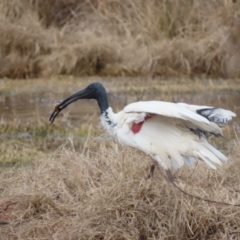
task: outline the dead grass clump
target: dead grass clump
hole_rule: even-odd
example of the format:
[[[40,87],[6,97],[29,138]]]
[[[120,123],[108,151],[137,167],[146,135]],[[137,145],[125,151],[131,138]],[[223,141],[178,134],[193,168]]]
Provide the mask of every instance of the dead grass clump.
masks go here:
[[[221,0],[203,1],[178,0],[164,1],[160,0],[150,1],[137,0],[129,1],[107,0],[103,1],[93,0],[89,1],[85,0],[57,0],[42,1],[16,0],[13,4],[7,0],[3,0],[0,4],[0,19],[3,23],[0,28],[0,73],[0,77],[22,78],[55,75],[60,74],[87,75],[171,75],[185,74],[183,75],[206,74],[224,77],[238,77],[240,73],[237,63],[240,57],[238,53],[239,45],[239,3],[231,0],[225,1]]]
[[[0,239],[29,239],[33,238],[50,239],[165,239],[234,239],[239,232],[240,220],[238,212],[238,208],[234,207],[208,203],[187,197],[179,192],[171,185],[165,181],[163,171],[159,168],[152,179],[146,180],[150,164],[150,159],[140,152],[127,148],[123,148],[111,142],[88,139],[81,152],[76,152],[73,146],[64,146],[50,156],[46,156],[38,160],[36,164],[31,166],[3,171],[0,174],[1,183],[0,194],[2,201],[0,206],[7,202],[17,203],[9,215],[3,215],[4,207],[0,208],[0,217],[4,216],[3,220],[9,224],[1,224]],[[228,201],[236,204],[239,199],[238,195],[225,185],[226,181],[233,186],[239,185],[239,178],[231,178],[233,170],[237,175],[240,167],[233,155],[240,151],[237,149],[233,151],[232,162],[228,167],[214,171],[207,169],[205,165],[198,165],[193,177],[193,170],[183,169],[176,174],[182,187],[186,184],[188,191],[193,193],[220,201]]]

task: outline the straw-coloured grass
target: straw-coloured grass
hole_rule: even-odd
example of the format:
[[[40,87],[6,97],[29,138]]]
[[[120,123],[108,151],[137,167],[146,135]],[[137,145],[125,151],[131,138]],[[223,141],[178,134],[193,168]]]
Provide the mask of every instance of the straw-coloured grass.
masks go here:
[[[159,168],[152,179],[146,180],[150,164],[150,159],[136,150],[119,146],[113,142],[94,140],[90,138],[86,142],[81,151],[76,151],[71,143],[60,148],[52,154],[46,154],[29,167],[0,171],[0,196],[1,200],[0,211],[1,223],[0,239],[6,239],[236,239],[240,230],[239,208],[204,202],[185,196],[165,180],[163,171]],[[239,194],[233,191],[227,184],[237,187],[239,183],[239,142],[233,142],[231,149],[230,163],[216,171],[209,170],[204,164],[200,164],[194,169],[190,170],[186,168],[176,173],[178,184],[189,192],[205,197],[221,201],[236,203],[240,201]]]
[[[127,1],[113,0],[57,0],[41,1],[17,0],[13,3],[7,0],[2,0],[0,4],[0,19],[2,23],[0,27],[0,77],[23,78],[63,74],[82,75],[148,75],[152,76],[159,75],[168,75],[175,76],[181,74],[185,75],[206,74],[219,77],[240,77],[238,64],[240,57],[239,52],[239,2],[230,0],[225,1],[221,0],[202,1],[182,0],[165,1],[161,0],[150,1],[138,0]]]
[[[212,204],[186,196],[165,180],[163,170],[159,167],[151,179],[146,179],[150,169],[151,159],[140,151],[127,147],[122,147],[106,137],[95,123],[99,122],[97,105],[94,101],[89,105],[83,101],[68,108],[64,112],[53,125],[49,125],[48,118],[55,100],[61,99],[96,80],[95,78],[77,79],[70,78],[52,79],[48,84],[42,79],[34,81],[27,80],[17,81],[3,80],[0,85],[2,114],[0,130],[0,239],[97,239],[237,239],[240,231],[239,207]],[[233,110],[238,114],[238,81],[232,80],[224,81],[196,80],[189,83],[189,79],[171,80],[164,81],[128,78],[109,79],[101,80],[108,89],[111,104],[116,112],[132,101],[156,99],[167,101],[182,101],[197,104],[209,104]],[[239,169],[240,147],[237,135],[239,128],[238,118],[235,118],[229,127],[224,128],[224,138],[213,138],[209,140],[229,157],[229,163],[213,171],[201,162],[190,169],[186,167],[174,173],[177,179],[177,184],[188,192],[204,198],[236,204],[240,203],[239,194],[230,187],[239,188]],[[196,94],[197,99],[189,98],[189,94]],[[44,104],[38,103],[39,99],[45,99]],[[22,105],[26,114],[22,115]],[[62,146],[56,150],[56,146]]]

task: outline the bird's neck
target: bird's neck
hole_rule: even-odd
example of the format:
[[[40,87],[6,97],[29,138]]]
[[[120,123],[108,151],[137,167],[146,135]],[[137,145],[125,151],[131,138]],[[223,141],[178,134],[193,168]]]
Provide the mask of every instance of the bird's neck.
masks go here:
[[[101,114],[103,114],[108,111],[106,110],[109,109],[108,99],[106,90],[103,86],[102,88],[99,88],[97,93],[96,95],[96,99],[98,103],[99,109],[100,107]]]
[[[102,86],[100,86],[95,97],[96,101],[97,100],[101,113],[101,121],[102,125],[107,132],[112,134],[113,132],[114,134],[116,123],[116,116],[112,110],[112,109],[113,108],[109,107],[107,94],[106,89]]]
[[[115,127],[117,125],[114,112],[113,112],[111,107],[108,107],[108,109],[104,111],[103,112],[101,115],[101,121],[102,125],[106,131],[107,129],[108,133],[109,131],[113,132],[112,131]]]

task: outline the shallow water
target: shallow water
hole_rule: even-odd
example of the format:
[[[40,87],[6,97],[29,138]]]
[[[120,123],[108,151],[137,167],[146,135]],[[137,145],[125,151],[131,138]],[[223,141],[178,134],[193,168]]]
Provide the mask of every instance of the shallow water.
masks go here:
[[[169,87],[169,92],[159,93],[158,91],[146,88],[146,86],[144,91],[137,91],[127,90],[118,81],[117,85],[122,87],[118,89],[114,84],[108,86],[110,104],[116,112],[120,110],[127,104],[139,100],[155,100],[179,102],[183,102],[191,104],[220,107],[234,111],[240,117],[240,93],[239,89],[222,90],[218,88],[217,83],[215,90],[210,90],[206,89],[198,91],[191,91],[191,86],[188,86],[190,90],[181,92],[181,88],[183,88],[183,83],[179,83],[179,91],[173,91]],[[77,90],[74,86],[66,87],[61,91],[49,90],[49,86],[44,87],[44,85],[39,88],[35,88],[35,80],[33,80],[27,91],[15,93],[11,92],[0,95],[0,111],[1,113],[0,124],[7,124],[10,122],[15,122],[20,125],[35,124],[39,124],[39,122],[48,122],[48,118],[53,110],[53,104],[58,101],[68,96]],[[99,110],[95,100],[82,100],[72,104],[57,117],[54,124],[63,126],[79,126],[83,123],[89,122],[97,125],[99,118]],[[239,117],[236,117],[232,123],[237,133],[240,132],[239,127],[240,126]],[[28,133],[21,132],[14,136],[21,138],[28,137]],[[0,136],[5,136],[7,133],[2,132]],[[120,89],[124,89],[123,93]]]

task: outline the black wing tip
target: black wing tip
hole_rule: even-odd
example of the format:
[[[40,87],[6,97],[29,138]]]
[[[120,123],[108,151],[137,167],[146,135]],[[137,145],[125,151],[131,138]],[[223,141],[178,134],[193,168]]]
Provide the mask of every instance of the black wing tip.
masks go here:
[[[198,114],[204,117],[210,121],[215,123],[219,126],[226,126],[231,119],[232,121],[232,117],[234,117],[234,112],[232,115],[232,112],[228,113],[229,110],[227,110],[219,108],[205,108],[197,110],[196,109],[197,114]],[[223,112],[223,113],[220,111],[226,111],[226,113]]]
[[[196,110],[197,113],[201,115],[206,117],[211,114],[214,110],[218,109],[220,108],[215,107],[211,107],[209,108],[203,108]],[[210,112],[206,114],[206,113],[203,112],[207,112],[205,111],[210,111]]]

